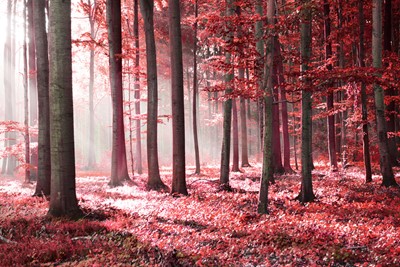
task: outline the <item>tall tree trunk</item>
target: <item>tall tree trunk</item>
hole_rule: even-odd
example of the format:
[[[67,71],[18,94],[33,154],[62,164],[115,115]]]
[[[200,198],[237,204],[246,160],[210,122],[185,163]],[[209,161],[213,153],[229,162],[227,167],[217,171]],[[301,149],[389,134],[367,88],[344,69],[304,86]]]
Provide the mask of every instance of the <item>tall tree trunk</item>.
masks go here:
[[[374,84],[374,93],[376,113],[378,139],[380,159],[380,167],[383,178],[382,185],[387,186],[398,186],[394,178],[389,150],[385,115],[384,92],[382,87],[378,84]],[[373,6],[372,13],[373,17],[372,42],[372,51],[373,67],[379,72],[382,68],[382,0],[373,0]]]
[[[305,83],[305,88],[302,92],[302,135],[301,139],[302,141],[301,145],[302,149],[301,153],[302,165],[302,176],[301,189],[298,197],[296,198],[302,203],[314,201],[315,197],[313,192],[312,179],[312,156],[311,158],[312,150],[312,132],[311,128],[312,124],[312,102],[311,98],[312,94],[309,88],[311,84],[311,80],[307,79],[303,82]],[[305,0],[301,12],[301,16],[302,20],[300,25],[301,45],[300,49],[302,65],[301,66],[301,72],[304,74],[309,68],[311,53],[312,29],[311,31],[312,18],[311,7],[308,5],[310,0]]]
[[[49,24],[50,46],[50,102],[51,118],[50,122],[51,142],[51,186],[50,205],[48,214],[57,217],[75,217],[81,214],[76,196],[75,172],[74,134],[73,111],[72,81],[71,30],[71,0],[50,1],[50,19]]]
[[[244,167],[250,167],[249,158],[248,138],[247,131],[247,122],[246,105],[246,101],[244,97],[240,97],[240,119],[241,139],[241,166]],[[241,76],[240,71],[239,69],[239,76]],[[244,77],[244,72],[243,75]]]
[[[28,66],[27,43],[27,26],[28,22],[27,15],[27,7],[28,3],[24,0],[23,18],[24,16],[24,30],[23,51],[24,73],[24,125],[25,129],[24,130],[25,152],[25,183],[30,183],[30,174],[31,170],[30,163],[30,145],[29,122],[29,107],[28,74]]]
[[[140,57],[139,34],[139,25],[138,2],[140,0],[134,0],[134,23],[133,27],[135,42],[134,40],[135,52],[135,61],[134,65],[135,69],[134,86],[135,91],[134,95],[135,101],[135,113],[137,117],[136,122],[136,167],[138,174],[143,174],[142,158],[141,125],[141,121],[139,117],[141,113],[140,90]]]
[[[33,5],[34,5],[33,0],[27,0],[28,16],[28,74],[29,96],[29,104],[30,112],[29,110],[30,120],[30,125],[33,126],[38,123],[38,102],[37,79],[36,55],[35,38],[35,30]],[[31,180],[37,180],[38,154],[37,148],[36,149],[31,150],[31,166],[36,168],[31,168]],[[31,136],[30,142],[37,142],[38,140],[36,136]]]
[[[334,108],[334,97],[333,92],[331,88],[332,84],[328,83],[326,102],[327,102],[327,111],[328,113],[327,118],[328,140],[328,151],[329,155],[330,167],[331,171],[337,171],[337,163],[335,137],[336,133],[335,132],[335,117],[332,113]],[[331,32],[330,6],[328,0],[324,0],[324,26],[325,56],[325,60],[328,62],[332,57],[332,46],[330,38]],[[328,63],[327,66],[328,71],[332,71],[332,64]]]
[[[234,77],[234,75],[232,67],[229,67],[229,70],[226,70],[225,77],[226,86],[225,93],[226,98],[224,102],[223,109],[223,135],[221,155],[220,180],[219,179],[221,188],[226,190],[230,190],[229,179],[229,171],[231,134],[232,116],[232,99],[229,97],[232,91],[231,82]],[[226,16],[231,16],[233,13],[233,4],[232,0],[226,0],[227,5]],[[225,55],[225,62],[227,66],[231,65],[232,61],[230,52],[226,50]],[[233,33],[228,31],[225,42],[229,45],[233,40]]]
[[[266,50],[266,61],[264,65],[264,77],[263,88],[265,92],[264,101],[265,107],[264,105],[265,126],[264,139],[262,177],[261,176],[258,204],[258,213],[263,214],[268,213],[268,186],[271,181],[273,181],[273,140],[273,85],[274,63],[274,44],[275,38],[269,29],[266,36],[268,36]],[[267,22],[268,26],[274,26],[275,4],[274,0],[268,0],[267,5]],[[273,27],[269,27],[270,30]]]
[[[95,128],[94,117],[94,74],[95,58],[95,54],[94,47],[90,47],[89,76],[89,144],[88,165],[88,169],[92,169],[96,166],[95,147],[95,131],[94,126]],[[92,6],[91,0],[88,3],[90,8],[89,14],[90,32],[91,39],[93,40],[96,38],[95,29],[95,17],[97,6],[96,0],[94,1]]]
[[[285,173],[294,173],[290,165],[290,145],[289,134],[288,111],[287,104],[286,91],[285,86],[279,86],[279,92],[281,105],[282,127],[283,145],[284,149],[283,154],[283,167]],[[281,53],[281,46],[278,38],[276,38],[275,43],[276,48],[275,49],[277,64],[278,84],[285,84],[284,76],[283,63],[283,59]]]
[[[194,26],[194,34],[193,57],[193,110],[192,108],[193,116],[193,134],[194,140],[195,162],[195,174],[200,174],[200,161],[199,148],[198,131],[197,122],[198,124],[197,114],[198,108],[197,110],[198,100],[198,89],[197,66],[197,28],[198,6],[198,0],[196,0],[195,3],[195,18],[196,20]]]
[[[232,134],[233,142],[232,140],[233,148],[232,168],[233,173],[234,172],[240,172],[239,165],[239,140],[238,121],[238,112],[236,99],[232,99]]]
[[[258,81],[258,86],[260,91],[263,90],[262,86],[263,80],[264,58],[264,42],[263,37],[264,33],[263,30],[264,24],[261,19],[256,22],[255,26],[256,48],[258,55],[256,63],[256,73]],[[264,133],[264,104],[265,100],[260,97],[257,101],[257,115],[256,117],[258,129],[257,134],[258,135],[257,142],[257,153],[261,152],[261,148],[263,147]],[[257,0],[255,9],[257,14],[262,17],[263,15],[263,0]]]
[[[366,182],[372,182],[372,173],[371,168],[369,140],[368,121],[367,101],[366,86],[365,82],[361,82],[361,97],[362,119],[362,124],[363,146],[363,154],[365,174]],[[359,61],[360,67],[365,67],[365,55],[364,38],[365,24],[364,9],[363,4],[364,0],[358,0],[359,14]]]
[[[241,95],[240,100],[240,126],[241,148],[241,167],[248,167],[250,166],[248,158],[248,151],[247,128],[246,109],[245,98]],[[238,70],[238,79],[244,83],[245,77],[245,70],[242,64],[244,64],[243,60],[245,56],[242,52],[240,49],[239,54],[240,66]],[[241,25],[239,23],[237,33],[238,40],[242,41],[239,39],[243,38],[243,30]],[[241,7],[237,6],[236,13],[240,18],[241,14]],[[234,157],[233,163],[235,164],[235,159]],[[234,107],[236,109],[236,102]],[[237,168],[239,171],[239,166]],[[234,153],[235,158],[235,152]]]
[[[158,94],[157,71],[156,49],[154,33],[154,24],[153,20],[154,8],[154,0],[140,0],[141,13],[144,21],[146,49],[147,73],[147,85],[148,89],[147,106],[147,152],[148,174],[147,188],[151,190],[165,189],[166,187],[160,178],[158,154],[157,129],[158,111]]]
[[[50,144],[50,117],[49,94],[49,69],[48,46],[46,27],[45,4],[46,0],[33,0],[34,10],[35,42],[37,45],[36,53],[37,59],[37,78],[38,100],[38,121],[39,125],[38,144],[38,175],[36,187],[34,195],[37,196],[50,196],[51,165]]]
[[[121,19],[121,0],[108,0],[106,9],[108,28],[109,56],[109,67],[112,98],[113,115],[112,160],[110,186],[119,186],[125,180],[129,180],[129,176],[127,166],[125,136],[123,116],[123,95],[122,72],[122,60],[121,56],[122,52],[122,42]]]
[[[347,136],[347,127],[346,123],[348,115],[348,113],[347,108],[342,112],[341,116],[340,139],[341,149],[340,153],[341,155],[342,167],[346,169],[348,159]],[[345,66],[345,58],[344,43],[343,38],[338,37],[341,38],[338,40],[339,46],[338,53],[339,63],[338,61],[339,68],[343,69]],[[337,8],[338,18],[338,31],[342,31],[344,19],[343,16],[343,12],[342,1],[339,1],[338,10]],[[340,95],[341,97],[341,102],[345,101],[346,92],[342,92]]]
[[[5,92],[4,96],[5,102],[5,120],[10,121],[14,119],[13,110],[14,96],[15,76],[15,66],[13,56],[14,50],[13,46],[15,43],[12,37],[12,12],[13,2],[14,2],[14,7],[16,3],[14,1],[10,0],[7,3],[7,16],[6,39],[4,49],[4,84]],[[5,173],[9,175],[13,175],[16,164],[15,157],[10,155],[3,159],[2,173]],[[5,147],[10,147],[15,145],[15,139],[16,137],[14,132],[5,132]]]
[[[186,175],[185,171],[186,167],[185,160],[185,125],[184,121],[185,117],[184,104],[183,66],[182,57],[181,25],[180,24],[180,0],[169,0],[169,29],[170,45],[171,67],[171,84],[172,106],[172,125],[173,147],[173,155],[172,184],[171,193],[177,193],[185,195],[188,195],[186,184]]]
[[[392,52],[392,8],[393,8],[392,4],[392,0],[385,0],[384,3],[384,26],[383,24],[384,30],[384,39],[383,48],[388,54]],[[387,114],[388,118],[387,123],[387,132],[395,132],[396,116],[396,102],[391,99],[387,106]],[[395,137],[388,138],[390,159],[391,159],[392,166],[399,166],[400,162],[398,161],[397,154],[397,148],[396,141]],[[387,95],[392,98],[397,95],[395,87],[389,87],[386,91]]]
[[[280,137],[280,126],[279,109],[279,105],[277,100],[278,92],[277,88],[274,86],[277,84],[276,75],[277,74],[276,70],[276,66],[275,57],[274,58],[274,70],[272,74],[273,101],[272,112],[272,124],[273,144],[272,142],[273,148],[272,146],[273,152],[273,169],[275,174],[283,174],[284,170],[282,162],[281,144]],[[275,54],[275,50],[273,53]],[[275,39],[274,42],[275,44]]]

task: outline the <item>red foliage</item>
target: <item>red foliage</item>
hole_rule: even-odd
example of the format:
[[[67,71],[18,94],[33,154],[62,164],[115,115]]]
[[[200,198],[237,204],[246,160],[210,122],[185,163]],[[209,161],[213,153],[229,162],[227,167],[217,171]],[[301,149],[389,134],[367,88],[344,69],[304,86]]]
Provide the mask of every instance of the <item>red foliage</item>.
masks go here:
[[[45,263],[65,264],[77,266],[98,265],[207,266],[254,265],[329,266],[370,265],[394,266],[399,264],[400,254],[398,237],[400,233],[400,193],[398,189],[379,187],[379,181],[365,185],[363,175],[355,167],[344,172],[331,173],[323,171],[317,163],[313,175],[315,192],[318,198],[317,202],[303,205],[294,200],[300,185],[300,178],[297,174],[278,177],[270,192],[270,215],[260,216],[256,212],[260,165],[255,163],[243,173],[232,174],[231,185],[236,189],[233,193],[221,192],[217,189],[218,173],[216,167],[203,167],[203,176],[188,176],[188,185],[191,196],[173,198],[169,194],[145,191],[146,176],[135,177],[135,183],[112,189],[107,186],[108,179],[98,174],[82,173],[77,182],[80,205],[87,214],[85,218],[75,222],[61,220],[53,221],[45,217],[47,206],[46,200],[28,197],[33,189],[33,184],[20,190],[20,183],[2,177],[0,184],[1,207],[0,235],[11,243],[0,242],[0,261],[7,265],[37,265]],[[163,169],[161,174],[167,182],[171,179],[171,169]]]

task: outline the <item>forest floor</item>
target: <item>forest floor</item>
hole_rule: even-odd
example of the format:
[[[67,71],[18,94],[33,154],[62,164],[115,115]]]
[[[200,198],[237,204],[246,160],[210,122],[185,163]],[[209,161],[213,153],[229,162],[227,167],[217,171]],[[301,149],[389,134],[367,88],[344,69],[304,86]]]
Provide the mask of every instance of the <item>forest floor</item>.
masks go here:
[[[231,173],[231,186],[236,189],[232,192],[218,192],[218,166],[203,166],[201,176],[188,175],[187,179],[190,195],[185,197],[145,190],[146,176],[134,176],[133,181],[115,189],[108,186],[109,179],[100,173],[78,172],[77,193],[80,206],[87,216],[77,221],[47,218],[48,200],[31,196],[34,191],[34,184],[24,185],[21,178],[0,177],[0,266],[7,266],[314,266],[400,266],[400,190],[396,188],[387,188],[380,186],[381,178],[375,174],[373,183],[365,184],[361,171],[357,167],[333,173],[317,168],[313,173],[314,191],[318,199],[313,203],[303,205],[295,200],[300,188],[300,174],[283,175],[276,178],[276,183],[270,187],[270,215],[257,215],[256,210],[261,166],[256,164],[240,173]],[[171,169],[163,168],[160,174],[167,185],[171,182]],[[396,179],[400,184],[400,170],[396,169]]]

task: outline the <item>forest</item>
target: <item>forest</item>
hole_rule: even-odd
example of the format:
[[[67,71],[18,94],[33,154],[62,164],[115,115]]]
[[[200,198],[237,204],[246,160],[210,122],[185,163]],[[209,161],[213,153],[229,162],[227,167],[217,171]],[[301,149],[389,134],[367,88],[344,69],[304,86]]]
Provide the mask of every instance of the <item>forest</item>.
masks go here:
[[[185,0],[0,0],[0,21],[3,29],[0,33],[0,102],[0,266],[400,266],[400,0]]]

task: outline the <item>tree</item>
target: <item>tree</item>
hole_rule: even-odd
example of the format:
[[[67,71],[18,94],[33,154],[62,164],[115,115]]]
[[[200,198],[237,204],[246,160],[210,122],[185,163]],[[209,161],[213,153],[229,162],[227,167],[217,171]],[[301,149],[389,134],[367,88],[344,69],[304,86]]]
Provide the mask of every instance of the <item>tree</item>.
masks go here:
[[[74,129],[73,117],[72,76],[71,35],[71,0],[55,0],[50,2],[49,11],[49,29],[50,41],[49,45],[50,65],[50,105],[51,159],[51,184],[50,205],[48,213],[50,216],[59,217],[64,216],[71,217],[75,217],[81,214],[76,196],[75,173]]]
[[[134,68],[135,66],[134,82],[135,82],[134,86],[135,94],[134,92],[135,104],[135,113],[138,118],[136,120],[136,166],[138,174],[142,174],[143,172],[142,160],[141,129],[141,121],[139,117],[141,112],[140,107],[140,60],[139,34],[139,25],[138,2],[140,0],[134,0],[134,22],[133,29],[134,35],[135,41],[134,39],[135,53],[135,59]]]
[[[195,174],[200,174],[200,158],[199,151],[198,128],[198,121],[197,117],[198,105],[198,89],[197,66],[197,31],[198,25],[197,21],[198,13],[198,0],[195,0],[195,18],[196,20],[194,24],[194,33],[193,56],[193,104],[192,102],[193,108],[192,107],[193,117],[193,135],[194,139],[195,161]]]
[[[297,198],[302,203],[314,201],[315,197],[312,185],[312,160],[311,156],[312,152],[312,134],[311,130],[312,118],[312,104],[311,99],[312,93],[309,88],[311,82],[309,78],[303,78],[304,87],[302,93],[302,132],[301,141],[302,139],[301,148],[302,172],[302,180],[300,193]],[[309,5],[311,1],[305,0],[301,9],[301,18],[300,31],[301,37],[300,50],[302,63],[301,66],[301,72],[303,76],[309,68],[309,63],[311,55],[311,50],[312,30],[311,32],[312,18],[311,8]]]
[[[361,82],[361,96],[362,122],[363,144],[363,154],[366,182],[372,182],[372,175],[370,155],[369,142],[368,120],[367,101],[366,86],[365,82]],[[359,64],[361,68],[365,67],[365,54],[364,35],[365,23],[363,1],[365,0],[358,0],[359,14]]]
[[[38,93],[37,84],[36,51],[35,37],[34,10],[34,0],[27,0],[28,24],[28,77],[29,99],[29,106],[30,110],[29,113],[30,125],[33,126],[38,124]],[[38,167],[38,151],[32,148],[31,153],[31,165]],[[37,180],[38,172],[37,174],[37,169],[32,168],[30,174],[32,180]],[[36,136],[31,136],[30,141],[33,142],[37,142],[38,140]]]
[[[232,99],[232,144],[233,148],[232,167],[232,171],[235,172],[240,172],[239,163],[239,140],[238,119],[238,114],[237,103],[236,99]]]
[[[95,143],[95,136],[94,109],[94,76],[95,56],[95,52],[94,47],[90,47],[89,70],[89,142],[88,165],[88,169],[92,169],[96,166],[95,147],[94,149]],[[97,4],[96,0],[93,1],[93,6],[91,0],[88,0],[89,12],[88,16],[90,27],[90,36],[93,40],[96,38],[95,21],[95,17],[97,9]]]
[[[125,180],[129,180],[126,155],[125,137],[123,115],[123,95],[122,72],[122,42],[121,19],[121,0],[108,0],[106,3],[106,9],[108,29],[109,57],[109,64],[110,80],[112,96],[113,119],[112,128],[112,151],[111,174],[110,186],[116,186],[120,185]]]
[[[13,47],[14,44],[12,36],[12,1],[8,0],[7,5],[7,19],[6,34],[6,38],[4,46],[4,83],[5,93],[4,97],[5,105],[5,120],[9,121],[14,119],[13,116],[13,106],[14,100],[13,91],[15,84],[14,78],[15,68],[13,52],[14,48]],[[5,173],[9,175],[13,175],[16,164],[16,159],[11,155],[3,159],[2,173]],[[16,136],[14,132],[5,132],[5,147],[10,147],[14,145]]]
[[[244,167],[250,167],[248,156],[248,149],[247,126],[247,121],[245,97],[241,96],[239,101],[240,113],[240,126],[241,148],[241,166]],[[238,70],[238,76],[239,80],[243,81],[245,78],[245,70],[242,66]],[[240,40],[243,36],[243,30],[241,25],[239,23],[238,27],[238,31],[237,36]],[[236,12],[239,17],[241,16],[241,7],[237,5]],[[244,56],[241,49],[239,50],[240,52],[239,56],[242,61],[245,56],[245,54]],[[240,63],[243,64],[243,62]]]
[[[186,186],[186,175],[185,170],[186,166],[185,161],[185,125],[184,121],[185,117],[184,106],[184,97],[183,74],[182,51],[181,29],[180,20],[180,0],[169,0],[169,29],[170,45],[171,67],[171,84],[172,106],[172,125],[173,147],[173,155],[172,159],[173,163],[172,174],[172,184],[171,193],[177,193],[185,195],[188,194]]]
[[[376,83],[374,85],[374,93],[376,114],[378,139],[380,159],[380,167],[383,178],[382,185],[387,186],[398,186],[394,177],[388,145],[388,142],[385,113],[384,94],[383,87]],[[372,42],[372,52],[373,66],[378,72],[382,67],[382,0],[373,0],[372,15],[373,15]]]
[[[221,155],[220,179],[219,180],[221,188],[226,190],[230,190],[229,179],[230,146],[231,138],[232,111],[232,100],[230,95],[232,91],[231,84],[234,75],[232,67],[229,67],[225,74],[225,79],[226,85],[225,94],[226,98],[223,107],[223,135]],[[232,0],[226,0],[227,9],[226,10],[226,17],[233,15]],[[233,41],[233,34],[231,30],[227,29],[227,35],[225,41],[228,45]],[[227,51],[225,53],[225,61],[226,65],[230,65],[232,58],[231,52]],[[227,25],[228,28],[232,25]]]
[[[332,171],[337,171],[337,159],[336,155],[335,134],[336,136],[335,127],[335,118],[333,114],[329,114],[333,111],[334,105],[334,100],[333,93],[330,87],[332,85],[328,83],[328,90],[326,99],[328,116],[327,117],[328,139],[328,151],[329,155],[330,167]],[[332,46],[330,38],[331,32],[330,6],[328,0],[324,0],[324,28],[325,50],[325,60],[328,61],[332,58]],[[332,64],[328,63],[327,68],[330,72],[332,69]]]
[[[264,101],[265,132],[264,133],[263,163],[258,205],[258,213],[263,214],[268,213],[268,190],[269,184],[273,179],[273,174],[274,170],[273,165],[273,92],[274,55],[274,44],[275,38],[272,33],[271,30],[275,22],[275,4],[274,0],[268,0],[267,5],[267,25],[269,26],[267,43],[266,48],[266,61],[264,65],[264,80],[263,87],[265,92]]]
[[[153,19],[154,9],[154,0],[141,0],[140,3],[141,11],[144,22],[145,34],[146,50],[147,72],[147,85],[148,89],[147,106],[147,153],[148,175],[147,188],[152,190],[165,189],[166,187],[160,178],[158,154],[157,131],[158,107],[158,93],[157,70],[156,49],[154,33],[154,23]]]
[[[39,127],[38,144],[38,175],[36,187],[34,195],[39,196],[50,196],[51,166],[50,143],[50,117],[49,94],[49,68],[48,45],[46,29],[45,0],[36,0],[38,1],[33,1],[35,33],[35,43],[37,44],[36,55],[37,80],[38,100],[38,123]]]
[[[29,96],[28,91],[29,93],[28,86],[28,66],[27,43],[27,23],[28,25],[27,16],[27,7],[28,3],[24,0],[23,18],[24,16],[24,31],[23,50],[24,72],[24,124],[25,128],[24,132],[25,150],[25,165],[26,163],[25,172],[25,183],[30,183],[30,178],[31,180],[30,173],[31,173],[30,168],[30,145],[29,122]]]

